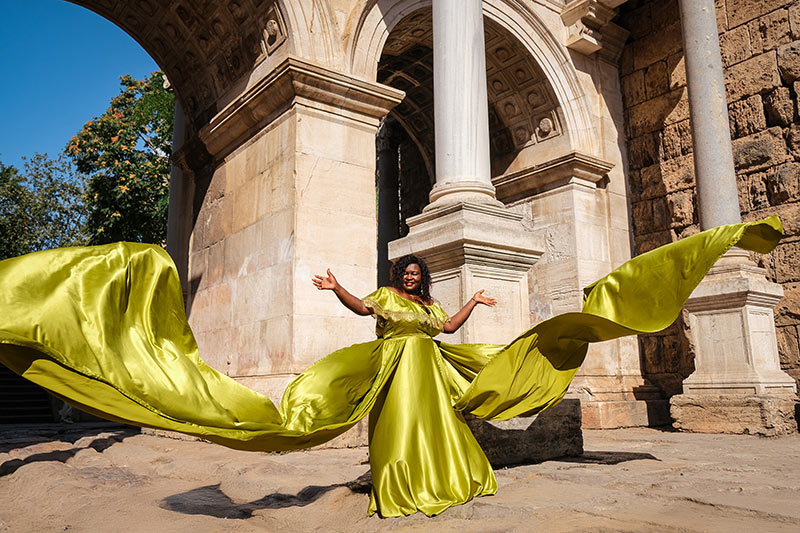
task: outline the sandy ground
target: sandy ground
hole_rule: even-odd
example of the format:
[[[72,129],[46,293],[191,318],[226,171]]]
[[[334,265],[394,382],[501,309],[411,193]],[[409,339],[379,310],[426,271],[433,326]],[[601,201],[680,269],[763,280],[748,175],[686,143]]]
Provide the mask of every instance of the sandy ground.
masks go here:
[[[212,444],[140,434],[135,430],[103,425],[77,426],[7,427],[0,429],[0,531],[27,532],[54,531],[243,532],[262,531],[449,531],[458,532],[525,531],[570,532],[651,531],[800,532],[800,435],[774,439],[740,436],[686,434],[647,429],[585,431],[585,456],[497,470],[499,493],[453,508],[432,519],[420,514],[405,518],[387,519],[367,516],[369,479],[366,449],[317,450],[280,455],[232,451]]]

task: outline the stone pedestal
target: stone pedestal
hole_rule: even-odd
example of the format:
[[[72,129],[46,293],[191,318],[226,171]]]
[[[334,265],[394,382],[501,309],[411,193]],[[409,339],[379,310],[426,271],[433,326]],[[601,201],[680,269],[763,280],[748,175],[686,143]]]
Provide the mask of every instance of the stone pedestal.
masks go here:
[[[795,381],[780,368],[774,323],[773,308],[783,295],[782,287],[765,279],[764,270],[747,261],[747,252],[734,249],[720,260],[693,293],[686,305],[696,353],[695,370],[683,383],[683,394],[673,397],[671,412],[677,428],[689,431],[772,435],[793,432],[797,429],[794,413],[794,405],[797,399]]]
[[[729,395],[725,396],[680,394],[671,399],[671,414],[675,420],[674,427],[680,430],[701,433],[749,434],[769,437],[797,433],[796,412],[796,402],[794,398],[767,395],[737,396]]]
[[[433,284],[432,293],[448,313],[455,314],[477,290],[486,289],[486,294],[499,300],[495,307],[477,306],[472,316],[458,332],[445,338],[446,342],[461,343],[480,342],[507,343],[531,325],[527,301],[528,287],[527,271],[542,254],[542,241],[521,225],[522,215],[487,204],[460,203],[428,211],[407,221],[410,231],[406,237],[389,243],[389,255],[392,260],[412,252],[423,258],[430,268]]]

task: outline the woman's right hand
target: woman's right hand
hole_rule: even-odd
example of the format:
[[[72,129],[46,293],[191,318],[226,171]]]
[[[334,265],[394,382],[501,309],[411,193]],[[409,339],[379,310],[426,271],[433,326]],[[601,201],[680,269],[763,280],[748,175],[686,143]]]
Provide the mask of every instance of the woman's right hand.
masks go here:
[[[336,279],[329,269],[327,269],[327,276],[324,277],[316,274],[312,280],[312,283],[316,286],[318,290],[333,290],[339,285]]]
[[[372,315],[372,311],[366,307],[362,300],[352,295],[340,285],[329,269],[327,269],[327,276],[314,275],[312,282],[318,290],[332,290],[342,304],[355,313],[362,316]]]

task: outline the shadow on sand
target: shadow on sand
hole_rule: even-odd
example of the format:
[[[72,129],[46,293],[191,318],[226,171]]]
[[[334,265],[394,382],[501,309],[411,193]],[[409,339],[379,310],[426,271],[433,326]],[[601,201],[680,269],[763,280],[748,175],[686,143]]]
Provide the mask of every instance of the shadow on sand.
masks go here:
[[[56,441],[74,443],[83,438],[103,433],[103,437],[97,437],[87,444],[64,450],[56,450],[48,452],[33,454],[23,459],[10,459],[0,464],[0,477],[12,474],[21,467],[34,462],[56,461],[65,462],[76,455],[79,451],[90,448],[102,452],[114,444],[123,440],[128,437],[139,433],[138,428],[124,428],[111,430],[107,427],[81,429],[73,426],[73,430],[58,434],[49,439],[36,439],[28,441],[24,445],[20,443],[0,443],[0,451],[4,451],[43,442]]]
[[[354,493],[365,494],[371,490],[371,473],[367,471],[355,480],[350,482],[321,486],[312,485],[304,488],[296,494],[274,493],[255,501],[239,504],[232,501],[220,488],[219,484],[202,487],[164,498],[160,503],[161,508],[185,514],[204,515],[220,518],[233,519],[246,519],[251,517],[254,511],[265,509],[278,509],[290,507],[303,507],[315,501],[328,492],[340,487],[346,487]]]

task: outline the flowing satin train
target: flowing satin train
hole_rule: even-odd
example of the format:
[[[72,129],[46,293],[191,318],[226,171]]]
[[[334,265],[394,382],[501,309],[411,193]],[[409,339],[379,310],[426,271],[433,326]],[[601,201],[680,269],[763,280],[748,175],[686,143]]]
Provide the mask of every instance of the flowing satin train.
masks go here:
[[[505,346],[484,344],[454,345],[431,340],[446,315],[439,309],[422,313],[411,304],[377,292],[372,295],[373,310],[386,331],[382,338],[338,350],[311,365],[288,386],[279,408],[268,399],[204,364],[185,316],[181,288],[171,258],[158,246],[128,243],[48,250],[0,262],[0,362],[82,410],[111,420],[187,433],[233,448],[249,450],[290,450],[317,445],[339,435],[373,410],[370,426],[373,479],[378,475],[370,508],[388,516],[421,510],[432,515],[451,505],[496,490],[493,473],[463,424],[460,412],[497,420],[535,413],[559,403],[586,354],[588,344],[632,334],[661,330],[673,322],[690,294],[716,260],[733,245],[763,253],[770,251],[783,235],[779,218],[773,216],[761,221],[718,227],[640,255],[585,289],[583,312],[563,314],[537,324]],[[398,487],[409,479],[416,480],[414,486]],[[430,453],[425,451],[433,439],[439,439]],[[436,473],[440,460],[448,463]]]

